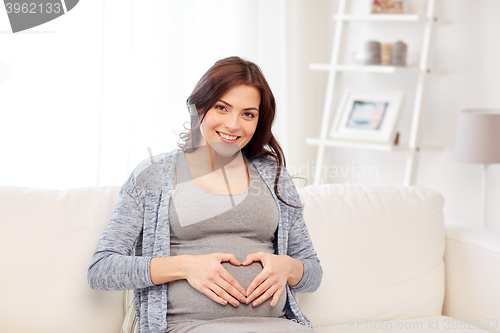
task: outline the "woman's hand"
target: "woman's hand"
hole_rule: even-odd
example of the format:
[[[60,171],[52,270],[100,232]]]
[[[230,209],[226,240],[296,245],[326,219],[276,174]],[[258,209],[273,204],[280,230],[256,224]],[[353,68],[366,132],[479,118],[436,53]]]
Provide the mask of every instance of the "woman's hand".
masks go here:
[[[255,261],[260,261],[263,267],[263,269],[254,279],[250,284],[246,292],[247,298],[246,305],[255,300],[252,305],[255,307],[261,304],[272,296],[273,298],[270,303],[272,308],[276,305],[284,289],[287,282],[292,286],[298,283],[303,273],[303,266],[301,261],[286,255],[278,255],[262,252],[249,254],[242,263],[244,267]]]
[[[228,302],[236,307],[242,302],[246,304],[245,290],[238,282],[235,278],[231,276],[221,264],[223,262],[229,262],[236,266],[242,265],[233,254],[225,253],[214,253],[205,255],[188,255],[185,260],[184,267],[185,272],[184,276],[191,286],[203,293],[219,304],[226,305]]]

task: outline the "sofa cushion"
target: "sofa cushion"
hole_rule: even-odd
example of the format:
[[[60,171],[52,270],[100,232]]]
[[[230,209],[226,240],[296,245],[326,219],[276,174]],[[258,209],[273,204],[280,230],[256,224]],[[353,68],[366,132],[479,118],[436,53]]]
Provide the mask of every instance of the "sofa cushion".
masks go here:
[[[90,332],[97,333],[119,332],[123,316],[123,292],[95,291],[90,289],[87,282],[87,269],[98,241],[111,215],[118,196],[119,187],[105,187],[70,189],[65,191],[8,187],[0,187],[0,218],[2,230],[0,234],[0,243],[3,248],[0,264],[2,271],[0,275],[0,331],[12,333],[45,333]]]
[[[330,321],[337,322],[347,322],[354,320],[376,321],[397,320],[441,315],[444,296],[444,266],[445,234],[443,212],[444,199],[440,194],[432,190],[416,187],[379,187],[348,184],[330,184],[315,186],[307,186],[299,191],[304,208],[304,217],[324,271],[322,283],[315,293],[297,295],[300,307],[312,322]]]

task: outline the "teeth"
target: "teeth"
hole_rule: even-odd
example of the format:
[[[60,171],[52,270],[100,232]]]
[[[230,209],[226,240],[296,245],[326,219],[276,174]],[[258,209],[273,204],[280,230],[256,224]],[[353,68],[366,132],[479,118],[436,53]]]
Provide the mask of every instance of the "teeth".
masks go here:
[[[237,136],[229,136],[219,132],[219,135],[224,138],[228,140],[233,140],[237,139]]]

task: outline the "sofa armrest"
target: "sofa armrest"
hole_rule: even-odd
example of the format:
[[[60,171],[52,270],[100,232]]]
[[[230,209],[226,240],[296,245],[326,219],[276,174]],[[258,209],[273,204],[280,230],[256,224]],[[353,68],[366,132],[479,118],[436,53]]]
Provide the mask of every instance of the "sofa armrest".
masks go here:
[[[443,307],[443,315],[463,320],[488,331],[500,333],[500,234],[489,231],[470,224],[449,219],[445,219],[446,235],[446,247],[444,259],[445,263],[445,297]]]

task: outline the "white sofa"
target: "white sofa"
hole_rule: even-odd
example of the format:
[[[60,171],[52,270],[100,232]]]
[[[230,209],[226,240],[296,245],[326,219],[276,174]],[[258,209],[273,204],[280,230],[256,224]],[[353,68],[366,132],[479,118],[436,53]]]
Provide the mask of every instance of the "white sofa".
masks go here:
[[[317,332],[457,332],[500,332],[500,235],[463,223],[443,220],[443,197],[434,191],[415,187],[363,187],[359,185],[324,185],[315,187],[311,186],[300,190],[306,222],[324,271],[322,286],[314,293],[297,295],[300,304]],[[0,187],[0,244],[5,247],[0,260],[0,332],[15,333],[72,333],[83,332],[102,333],[119,332],[124,315],[123,292],[94,291],[88,287],[86,278],[89,262],[98,240],[111,214],[118,195],[119,187],[80,188],[63,191],[7,187]]]

